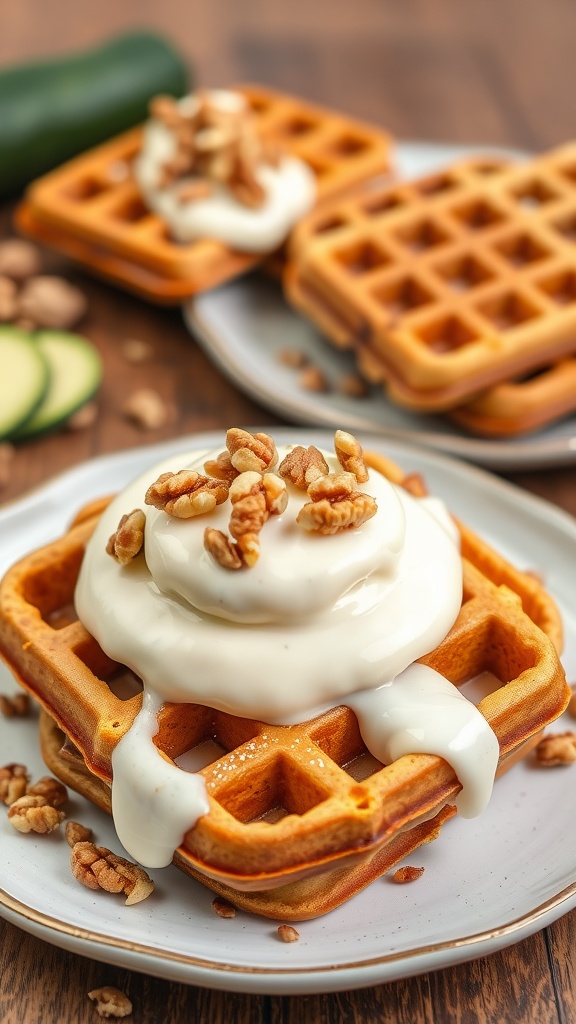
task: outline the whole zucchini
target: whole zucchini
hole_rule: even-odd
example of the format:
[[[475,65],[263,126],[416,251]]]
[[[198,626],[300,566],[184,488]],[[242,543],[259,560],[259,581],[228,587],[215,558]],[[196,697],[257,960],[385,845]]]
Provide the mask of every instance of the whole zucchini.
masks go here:
[[[0,197],[6,197],[19,191],[33,179],[82,151],[136,124],[146,117],[149,99],[160,92],[181,97],[190,86],[188,69],[182,57],[163,39],[149,32],[137,32],[117,37],[96,49],[50,61],[29,63],[0,70]]]

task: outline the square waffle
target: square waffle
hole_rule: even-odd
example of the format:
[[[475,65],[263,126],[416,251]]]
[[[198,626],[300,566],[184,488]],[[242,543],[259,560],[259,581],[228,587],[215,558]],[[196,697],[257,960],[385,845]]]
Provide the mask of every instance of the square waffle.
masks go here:
[[[278,727],[193,704],[166,704],[160,710],[155,744],[170,760],[209,747],[212,752],[202,770],[211,809],[185,835],[173,859],[179,867],[240,907],[277,920],[301,920],[327,912],[342,903],[423,842],[436,838],[442,824],[455,813],[454,800],[461,787],[452,768],[440,757],[422,754],[405,756],[385,766],[374,759],[363,744],[354,713],[342,705],[300,725]],[[127,670],[109,659],[75,616],[73,604],[75,586],[85,547],[106,501],[84,508],[63,537],[24,558],[7,573],[0,587],[0,652],[18,679],[43,708],[41,743],[46,763],[57,776],[102,807],[110,811],[111,756],[114,747],[132,723],[141,705],[141,688],[135,678],[128,698],[118,696],[118,678],[127,679]],[[503,771],[535,745],[543,728],[562,712],[570,696],[557,651],[562,644],[562,627],[555,604],[535,578],[519,572],[462,524],[464,590],[461,611],[447,637],[424,661],[457,686],[488,671],[494,686],[478,705],[501,744],[499,771]],[[366,461],[393,481],[402,481],[415,495],[424,493],[419,478],[404,478],[397,466],[378,456],[368,456]]]
[[[294,233],[285,283],[288,300],[310,317],[335,344],[352,348],[365,375],[382,384],[394,401],[420,411],[441,411],[454,408],[494,384],[518,377],[576,351],[576,144],[570,144],[529,162],[512,165],[481,159],[455,163],[440,174],[336,203],[304,220]]]
[[[142,143],[142,127],[137,127],[85,153],[33,183],[16,215],[20,231],[66,253],[95,271],[155,301],[178,302],[191,295],[217,285],[255,266],[263,257],[238,251],[209,238],[181,245],[172,239],[164,222],[146,207],[130,169]],[[256,128],[262,138],[306,162],[316,176],[318,204],[355,188],[363,182],[388,170],[391,142],[386,132],[345,116],[262,87],[248,86],[238,89],[246,97],[256,119]]]

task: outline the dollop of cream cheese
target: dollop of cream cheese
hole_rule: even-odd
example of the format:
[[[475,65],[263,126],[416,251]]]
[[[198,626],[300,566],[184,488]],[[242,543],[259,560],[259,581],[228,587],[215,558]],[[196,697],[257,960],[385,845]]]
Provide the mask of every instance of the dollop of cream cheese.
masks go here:
[[[224,185],[214,182],[212,194],[202,199],[182,201],[179,194],[185,178],[168,185],[162,185],[163,167],[173,159],[177,148],[177,141],[173,132],[158,119],[152,118],[145,125],[141,151],[134,162],[133,169],[138,186],[148,206],[167,224],[174,239],[183,243],[204,239],[214,239],[241,251],[259,253],[272,251],[282,244],[295,223],[310,211],[316,199],[316,180],[311,168],[301,160],[289,155],[282,156],[276,167],[263,163],[256,167],[255,176],[265,192],[265,199],[261,207],[253,208],[241,204]],[[212,90],[208,94],[212,103],[228,111],[245,106],[246,102],[241,94],[223,90]],[[181,99],[178,104],[184,113],[193,100],[192,96]]]
[[[151,868],[169,862],[183,835],[209,807],[197,777],[166,763],[153,744],[154,710],[164,701],[201,703],[236,715],[276,724],[301,722],[326,709],[344,703],[356,712],[367,749],[386,764],[403,753],[426,752],[444,757],[454,768],[463,788],[458,800],[463,814],[478,814],[488,800],[498,759],[498,741],[482,715],[450,682],[415,661],[437,647],[458,616],[462,595],[462,570],[457,529],[438,499],[416,499],[372,470],[360,489],[376,498],[377,514],[360,527],[329,536],[307,533],[295,520],[308,495],[290,485],[286,511],[269,518],[260,533],[260,556],[254,568],[231,571],[220,566],[204,548],[203,537],[207,525],[227,532],[231,504],[227,501],[208,514],[181,521],[143,503],[147,488],[161,473],[189,467],[202,472],[204,462],[220,450],[172,457],[137,479],[107,507],[87,547],[75,594],[79,618],[110,657],[128,666],[144,681],[145,699],[142,712],[113,754],[113,813],[118,836],[130,854]],[[106,543],[124,513],[138,506],[146,513],[144,553],[123,567],[106,554]],[[191,799],[175,798],[175,772],[182,777],[177,786],[189,787]],[[340,468],[334,455],[323,453],[332,472]],[[172,811],[185,806],[184,822]],[[142,794],[155,792],[154,804]],[[279,448],[280,461],[290,448]]]

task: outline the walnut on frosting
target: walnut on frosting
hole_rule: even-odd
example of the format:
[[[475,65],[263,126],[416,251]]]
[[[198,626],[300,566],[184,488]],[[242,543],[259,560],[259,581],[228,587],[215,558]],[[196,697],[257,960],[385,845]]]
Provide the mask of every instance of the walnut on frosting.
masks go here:
[[[241,428],[230,428],[226,435],[226,445],[230,455],[232,465],[238,472],[255,471],[261,473],[274,467],[277,461],[278,457],[274,441],[268,434],[261,432],[253,434]]]
[[[329,472],[329,468],[322,454],[319,449],[312,445],[307,448],[296,446],[288,453],[280,465],[278,471],[281,477],[288,481],[301,490],[306,490],[311,482],[319,476],[325,475]]]
[[[134,509],[129,513],[122,516],[115,532],[110,536],[106,548],[106,552],[122,565],[127,565],[138,555],[143,546],[144,540],[145,514],[141,509]]]
[[[279,514],[286,508],[288,497],[285,481],[274,473],[261,474],[255,471],[247,471],[240,474],[231,484],[229,494],[232,505],[229,528],[235,544],[230,541],[220,530],[206,530],[204,539],[205,547],[222,566],[235,569],[244,566],[252,567],[256,564],[260,551],[259,534],[270,515]]]
[[[312,499],[300,509],[297,518],[298,524],[308,531],[329,535],[358,527],[376,514],[377,506],[373,497],[357,490],[357,479],[353,473],[342,472],[329,474],[319,477],[308,486],[308,496]]]
[[[203,475],[193,470],[186,469],[175,473],[165,471],[148,489],[145,496],[145,503],[153,506],[177,518],[187,519],[211,511],[218,505],[224,502],[228,496],[228,488],[223,482]]]
[[[368,470],[365,462],[361,445],[355,437],[351,434],[342,430],[337,430],[334,439],[335,452],[339,462],[346,472],[352,472],[360,484],[368,481]]]

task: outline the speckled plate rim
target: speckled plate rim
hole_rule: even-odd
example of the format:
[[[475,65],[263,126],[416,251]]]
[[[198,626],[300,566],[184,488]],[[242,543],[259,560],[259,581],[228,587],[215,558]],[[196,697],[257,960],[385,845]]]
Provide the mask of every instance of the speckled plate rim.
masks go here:
[[[280,331],[287,337],[292,327],[299,347],[309,351],[312,361],[321,366],[329,379],[355,367],[351,353],[339,351],[320,339],[320,335],[286,304],[278,287],[252,274],[190,300],[182,309],[189,329],[221,371],[249,396],[279,416],[300,424],[334,426],[380,433],[386,437],[414,442],[493,469],[525,469],[568,465],[576,462],[576,415],[570,415],[560,422],[524,437],[491,439],[472,436],[440,416],[422,416],[398,409],[376,387],[367,399],[350,400],[333,388],[326,394],[315,394],[295,386],[295,372],[279,362],[273,334]],[[438,170],[452,160],[479,154],[522,160],[527,155],[518,151],[490,146],[461,146],[401,141],[397,146],[395,161],[398,179],[406,179]],[[261,294],[269,307],[264,328],[256,313],[244,311],[257,306]],[[245,326],[238,330],[239,315],[245,318]],[[274,301],[265,295],[275,288]],[[270,322],[275,309],[276,323]]]
[[[286,946],[286,964],[267,965],[261,946],[254,958],[244,936],[244,962],[232,964],[202,955],[201,948],[183,953],[154,947],[146,932],[137,941],[106,933],[105,928],[72,924],[64,911],[57,916],[40,910],[32,888],[30,899],[17,899],[0,867],[0,916],[32,934],[71,952],[171,980],[231,991],[273,994],[299,994],[360,988],[419,974],[487,955],[534,933],[576,906],[576,856],[571,855],[561,884],[553,885],[543,898],[534,898],[527,912],[510,914],[487,929],[470,928],[458,934],[456,905],[453,939],[411,944],[411,948],[365,957],[351,944],[340,964],[291,966],[291,946]],[[476,468],[432,452],[396,442],[384,442],[381,437],[360,435],[364,446],[382,450],[411,470],[423,472],[434,490],[445,493],[451,509],[477,529],[482,525],[492,543],[504,532],[507,547],[513,535],[514,554],[527,564],[535,565],[534,539],[539,537],[544,551],[549,543],[559,550],[550,581],[551,590],[565,602],[572,586],[576,564],[576,523],[570,516],[542,500],[534,498]],[[74,468],[23,499],[0,509],[0,572],[21,552],[60,533],[80,503],[111,489],[173,452],[201,445],[211,447],[221,443],[222,433],[211,433],[99,457]],[[330,444],[329,432],[270,427],[269,431],[279,440]],[[576,674],[576,618],[572,613],[568,624],[567,669]],[[343,908],[320,921],[329,922],[328,928],[346,928],[347,910]],[[566,809],[571,850],[576,838],[576,824]],[[0,719],[0,743],[7,723]],[[306,942],[306,924],[301,925],[302,941]],[[18,531],[18,544],[10,543]],[[486,519],[487,508],[494,514]]]

